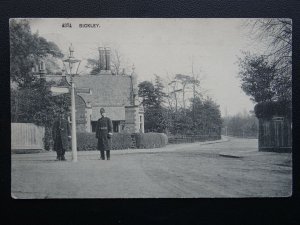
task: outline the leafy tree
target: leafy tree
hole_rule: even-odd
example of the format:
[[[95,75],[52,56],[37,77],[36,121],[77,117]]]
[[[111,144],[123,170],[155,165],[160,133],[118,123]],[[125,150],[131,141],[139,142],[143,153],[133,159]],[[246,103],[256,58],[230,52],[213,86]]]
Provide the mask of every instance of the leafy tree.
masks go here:
[[[250,96],[252,101],[259,102],[270,101],[279,96],[277,95],[282,94],[276,92],[274,84],[274,79],[276,75],[275,65],[269,63],[265,57],[261,56],[250,55],[250,53],[245,53],[244,58],[239,58],[239,68],[240,66],[239,76],[242,82],[241,87],[246,94]]]
[[[248,20],[247,27],[250,27],[251,34],[250,37],[252,37],[256,40],[267,43],[268,47],[264,53],[263,58],[274,68],[271,70],[275,70],[275,74],[272,81],[272,91],[275,92],[273,100],[286,100],[291,101],[292,95],[292,23],[291,19],[283,18],[269,18],[267,19],[252,19]],[[257,83],[260,81],[258,79]]]
[[[162,104],[165,102],[165,97],[167,96],[163,89],[164,89],[164,84],[163,86],[162,80],[159,76],[155,75],[154,92],[155,99],[154,101],[154,105],[158,107],[163,105]]]
[[[184,110],[186,111],[184,113],[182,108],[180,109],[179,109],[177,113],[173,112],[170,112],[170,121],[168,125],[168,130],[173,134],[185,134],[183,135],[191,134],[193,133],[192,129],[191,129],[193,125],[193,122],[191,117],[186,115],[188,110]]]
[[[195,82],[195,78],[185,75],[177,75],[177,79],[172,80],[167,87],[168,95],[164,92],[164,86],[160,77],[156,76],[154,84],[148,81],[141,82],[139,85],[139,95],[142,99],[142,104],[144,105],[145,113],[145,131],[169,132],[175,135],[179,134],[186,135],[220,135],[222,122],[219,106],[209,98],[202,100],[196,93],[190,100],[191,102],[190,107],[186,108],[177,106],[175,100],[175,107],[170,101],[174,100],[172,93],[176,94],[178,90],[181,91],[178,86],[183,87],[181,82],[185,82],[185,89],[189,84],[192,88],[194,86],[199,89],[199,82]],[[165,100],[168,99],[169,107],[165,106]],[[181,79],[180,83],[178,79]]]
[[[11,81],[13,85],[11,87],[11,122],[35,123],[46,127],[45,141],[46,149],[49,149],[49,145],[51,138],[51,134],[50,129],[55,118],[61,111],[67,114],[69,110],[70,100],[70,95],[51,96],[50,86],[54,83],[49,83],[42,79],[37,79],[33,76],[32,67],[37,64],[42,58],[53,67],[57,67],[55,60],[62,58],[63,55],[55,43],[49,42],[44,38],[39,36],[37,33],[32,34],[28,20],[11,19],[10,22],[10,62],[11,66],[10,70],[11,74]],[[48,67],[48,72],[50,72]]]
[[[90,74],[93,75],[100,73],[100,68],[99,59],[95,59],[89,58],[87,60],[87,66],[85,67],[90,68],[91,68]]]
[[[188,116],[192,119],[193,123],[192,128],[194,134],[203,134],[201,135],[210,134],[215,134],[219,135],[221,130],[222,123],[220,110],[219,107],[212,99],[208,98],[204,100],[202,100],[198,97],[194,98],[196,99],[192,99],[192,104],[189,111]]]
[[[53,122],[57,118],[60,113],[69,114],[70,102],[71,102],[69,94],[65,94],[56,96],[52,96],[50,89],[50,84],[40,84],[39,86],[37,83],[29,87],[18,89],[11,89],[11,122],[28,123],[33,123],[45,127],[45,138],[44,142],[46,150],[49,150],[50,144],[52,139],[51,134],[51,130]],[[41,80],[42,83],[45,81]]]
[[[166,131],[168,120],[167,122],[168,117],[167,116],[167,112],[165,108],[161,107],[153,107],[145,109],[145,115],[144,113],[145,123],[144,125],[146,133],[147,132],[165,132],[165,129]]]
[[[138,94],[141,99],[142,97],[142,105],[146,108],[148,108],[154,105],[156,101],[155,91],[155,87],[154,86],[151,82],[147,81],[142,81],[138,86],[139,89]]]
[[[166,95],[163,91],[164,87],[161,80],[159,76],[156,76],[154,84],[148,81],[141,82],[138,86],[139,87],[139,91],[138,93],[140,98],[142,98],[142,103],[144,107],[145,113],[145,130],[148,131],[164,132],[167,126],[168,120],[167,111],[163,106],[164,99]]]
[[[64,57],[60,50],[55,43],[49,42],[44,38],[39,36],[38,33],[32,34],[31,31],[29,21],[24,19],[20,20],[15,19],[11,19],[9,28],[10,30],[10,74],[12,82],[16,82],[19,87],[24,87],[29,86],[33,83],[35,79],[31,71],[33,66],[38,63],[39,60],[51,56],[58,58]]]

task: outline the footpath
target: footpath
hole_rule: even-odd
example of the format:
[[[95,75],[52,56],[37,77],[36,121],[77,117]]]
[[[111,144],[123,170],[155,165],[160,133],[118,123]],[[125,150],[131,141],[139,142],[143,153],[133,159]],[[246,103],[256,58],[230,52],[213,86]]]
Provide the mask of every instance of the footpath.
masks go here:
[[[165,147],[148,149],[129,149],[115,150],[111,150],[111,154],[116,155],[123,154],[127,154],[148,153],[170,152],[171,152],[179,150],[183,148],[187,145],[192,146],[196,145],[199,146],[226,142],[230,140],[229,138],[222,136],[223,137],[219,140],[212,141],[196,142],[192,143],[170,144],[166,145]],[[31,158],[33,155],[36,159],[40,157],[44,158],[46,156],[52,157],[56,155],[55,151],[40,151],[42,152],[30,153],[16,153],[12,154],[12,159],[17,158]],[[77,153],[78,157],[83,156],[95,155],[99,155],[100,154],[98,150],[93,150],[91,151],[78,151]],[[67,158],[71,157],[72,153],[73,152],[69,151],[65,153],[65,154]]]
[[[169,144],[164,147],[160,148],[144,149],[132,149],[112,150],[110,154],[114,155],[148,153],[171,152],[174,152],[178,150],[182,150],[184,148],[189,149],[187,148],[198,146],[202,146],[212,144],[228,142],[232,139],[236,139],[237,138],[222,136],[221,140],[188,143],[174,144]],[[238,151],[234,150],[228,150],[219,152],[218,154],[223,157],[237,158],[241,158],[249,156],[263,156],[272,154],[276,153],[268,152],[261,152],[256,149],[252,149],[250,150],[242,150]],[[37,159],[41,157],[42,158],[47,157],[52,158],[57,154],[53,151],[44,151],[36,153],[12,154],[12,159],[16,158],[21,159],[19,158],[24,158],[24,159],[33,157]],[[99,150],[93,150],[91,151],[78,151],[78,157],[83,156],[99,155]],[[72,155],[72,151],[68,151],[66,154],[67,159],[71,159]]]

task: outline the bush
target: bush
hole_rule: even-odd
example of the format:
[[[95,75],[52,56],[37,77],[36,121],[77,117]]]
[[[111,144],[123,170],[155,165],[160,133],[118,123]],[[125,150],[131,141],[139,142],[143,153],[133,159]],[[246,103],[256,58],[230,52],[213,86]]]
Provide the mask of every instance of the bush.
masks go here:
[[[97,140],[95,136],[95,133],[90,133],[84,132],[82,133],[77,133],[77,147],[78,151],[83,151],[96,150],[97,148]]]
[[[259,118],[271,118],[274,116],[281,116],[291,118],[292,106],[291,102],[285,101],[279,101],[277,102],[263,102],[256,104],[254,108],[256,117]]]
[[[97,150],[97,141],[98,141],[95,136],[95,133],[90,133],[84,132],[82,133],[77,133],[77,147],[78,151],[82,151]],[[132,147],[133,145],[132,138],[131,140],[131,135],[126,133],[114,133],[112,137],[111,149],[114,150],[127,149]]]
[[[135,133],[134,136],[136,144],[136,148],[141,148],[139,149],[148,148],[157,148],[166,146],[166,145],[168,142],[168,136],[163,133]]]
[[[132,147],[133,147],[133,142],[131,136],[131,134],[125,133],[114,133],[112,137],[112,144],[111,149],[114,150],[124,149],[128,149]]]

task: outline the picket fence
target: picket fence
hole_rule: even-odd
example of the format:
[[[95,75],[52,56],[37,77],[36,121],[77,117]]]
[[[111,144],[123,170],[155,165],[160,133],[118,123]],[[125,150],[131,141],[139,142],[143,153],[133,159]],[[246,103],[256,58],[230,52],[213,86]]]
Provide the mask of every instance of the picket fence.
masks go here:
[[[45,128],[31,123],[11,123],[11,149],[44,149],[44,144],[43,140],[45,133]]]

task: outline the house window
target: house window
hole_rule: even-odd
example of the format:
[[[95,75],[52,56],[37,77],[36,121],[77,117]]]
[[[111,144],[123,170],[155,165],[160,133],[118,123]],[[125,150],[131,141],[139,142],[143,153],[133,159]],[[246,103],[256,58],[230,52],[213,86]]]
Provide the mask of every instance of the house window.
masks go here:
[[[118,133],[119,131],[120,121],[112,121],[113,125],[113,132]]]
[[[42,60],[40,63],[40,70],[44,70],[45,69],[44,62]]]
[[[140,122],[139,120],[140,125],[140,129],[142,132],[142,115],[140,115]]]
[[[96,132],[97,125],[97,121],[91,121],[92,132]]]

